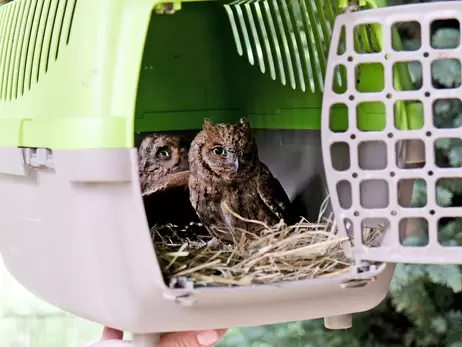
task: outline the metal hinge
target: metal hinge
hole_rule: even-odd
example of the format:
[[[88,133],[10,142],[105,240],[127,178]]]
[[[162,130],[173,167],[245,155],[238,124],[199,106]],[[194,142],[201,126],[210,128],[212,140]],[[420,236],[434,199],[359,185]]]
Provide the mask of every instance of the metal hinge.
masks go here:
[[[369,272],[373,272],[377,271],[377,265],[366,261],[362,261],[361,263],[353,265],[351,270],[354,275],[352,279],[345,281],[340,284],[341,287],[346,289],[349,288],[359,288],[363,287],[376,280],[376,276],[371,276]]]
[[[22,149],[25,162],[29,165],[34,168],[54,168],[53,157],[51,149],[41,148],[24,148]]]

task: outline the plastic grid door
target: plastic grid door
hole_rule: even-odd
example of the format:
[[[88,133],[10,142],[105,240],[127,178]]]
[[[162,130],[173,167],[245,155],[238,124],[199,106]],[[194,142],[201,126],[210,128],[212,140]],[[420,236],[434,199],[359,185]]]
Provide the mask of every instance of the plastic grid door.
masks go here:
[[[435,89],[431,81],[432,62],[436,59],[462,59],[460,48],[450,49],[436,49],[431,47],[430,26],[434,20],[455,19],[462,22],[462,3],[452,1],[433,3],[408,5],[343,14],[337,17],[330,49],[322,111],[322,149],[328,185],[340,233],[354,234],[354,256],[359,260],[407,263],[462,263],[462,250],[458,247],[444,247],[438,243],[438,222],[440,218],[462,216],[462,208],[439,206],[436,200],[436,182],[442,178],[462,178],[462,169],[436,167],[433,143],[440,138],[460,138],[460,129],[437,129],[433,124],[433,105],[436,99],[460,98],[462,94],[461,87],[450,89]],[[394,123],[394,106],[398,100],[419,100],[423,105],[423,126],[417,130],[397,130]],[[378,23],[383,27],[383,48],[381,52],[364,54],[356,52],[354,48],[354,28],[360,24]],[[392,28],[395,22],[420,22],[422,42],[420,49],[413,51],[397,51],[392,48]],[[423,84],[420,90],[395,90],[393,82],[393,65],[398,62],[418,61],[422,64]],[[371,93],[357,92],[355,85],[355,67],[359,64],[380,63],[384,68],[384,87],[382,91]],[[357,105],[363,102],[382,102],[385,106],[386,124],[383,129],[375,131],[359,131],[356,116]],[[428,245],[421,247],[401,245],[399,234],[407,227],[401,222],[418,218],[428,222]],[[340,102],[348,107],[348,130],[342,133],[330,130],[329,115],[331,107]],[[366,246],[362,241],[362,230],[367,220],[372,221],[375,227],[379,222],[384,222],[385,233],[380,245]],[[425,180],[427,187],[427,202],[425,207],[410,208],[410,196],[415,178]],[[340,64],[347,69],[348,83],[346,94],[336,94],[332,82],[335,69]],[[339,170],[330,148],[343,143],[345,156],[349,155],[349,161]],[[342,185],[349,187],[351,201],[345,203],[337,190]],[[344,29],[345,33],[346,48],[343,54],[338,54],[337,49]],[[413,160],[412,155],[423,165],[405,165]],[[371,149],[381,145],[381,155]],[[420,149],[413,145],[420,142]]]

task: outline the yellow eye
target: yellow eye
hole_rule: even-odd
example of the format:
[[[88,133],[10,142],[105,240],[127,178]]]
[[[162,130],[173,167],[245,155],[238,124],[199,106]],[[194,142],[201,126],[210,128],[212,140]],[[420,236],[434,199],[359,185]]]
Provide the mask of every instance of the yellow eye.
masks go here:
[[[157,157],[161,159],[166,159],[170,158],[170,154],[168,150],[159,150],[157,153]]]
[[[213,155],[214,154],[218,156],[222,156],[226,154],[226,150],[222,147],[219,146],[212,148]]]

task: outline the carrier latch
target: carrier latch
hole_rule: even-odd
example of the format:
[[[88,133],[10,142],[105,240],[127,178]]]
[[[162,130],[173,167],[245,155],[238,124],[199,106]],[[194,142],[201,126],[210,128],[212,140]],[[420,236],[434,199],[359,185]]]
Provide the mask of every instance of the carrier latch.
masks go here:
[[[34,168],[54,168],[53,158],[52,151],[46,148],[22,148],[25,162],[29,165]]]

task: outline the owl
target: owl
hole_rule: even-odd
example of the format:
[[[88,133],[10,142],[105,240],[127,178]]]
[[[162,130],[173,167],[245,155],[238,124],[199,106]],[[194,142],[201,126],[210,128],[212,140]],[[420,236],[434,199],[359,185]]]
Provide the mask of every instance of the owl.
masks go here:
[[[188,143],[178,136],[163,134],[150,134],[143,138],[138,150],[138,157],[141,189],[147,218],[149,227],[171,223],[177,225],[186,225],[192,222],[199,222],[198,218],[189,200],[188,181],[189,177],[188,164],[188,153],[189,147]]]
[[[181,172],[187,171],[189,166],[188,163],[188,153],[189,147],[182,137],[173,135],[161,134],[149,134],[142,140],[138,150],[138,158],[140,177],[140,181],[142,193],[144,193],[149,189],[158,186],[164,182],[169,175]]]
[[[294,219],[290,211],[290,200],[280,183],[272,174],[266,165],[259,160],[258,151],[255,139],[252,135],[249,122],[242,118],[238,124],[214,124],[208,120],[204,121],[203,127],[192,142],[189,153],[189,163],[190,171],[189,182],[190,200],[193,207],[206,228],[216,238],[225,241],[237,240],[241,237],[242,229],[257,234],[265,227],[261,224],[245,221],[240,218],[259,221],[271,226],[277,223],[282,219],[287,223],[293,223]]]

